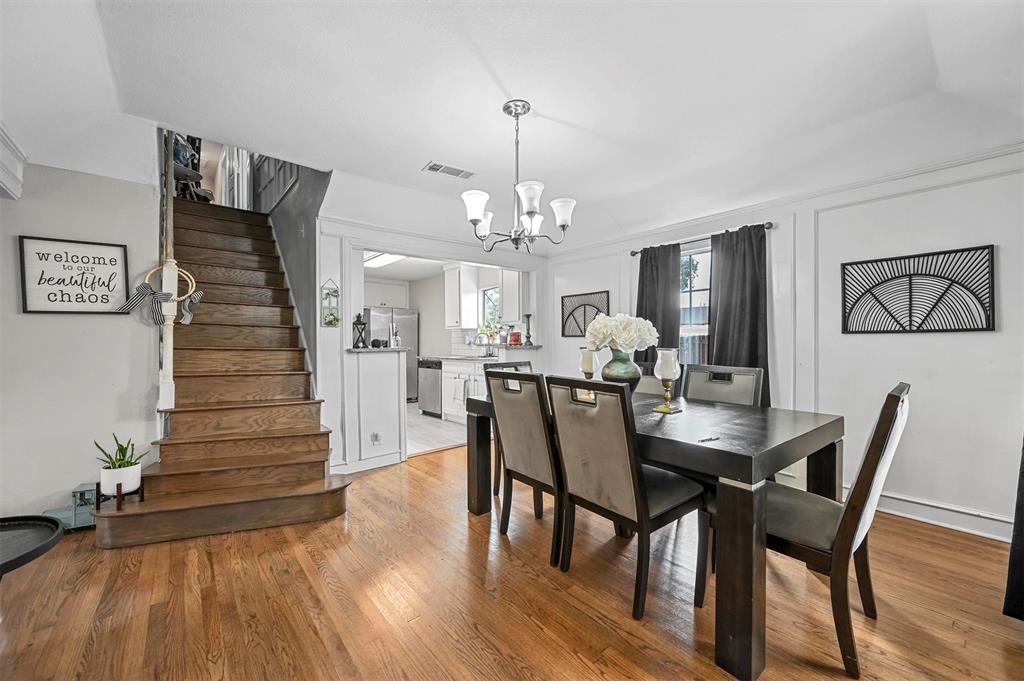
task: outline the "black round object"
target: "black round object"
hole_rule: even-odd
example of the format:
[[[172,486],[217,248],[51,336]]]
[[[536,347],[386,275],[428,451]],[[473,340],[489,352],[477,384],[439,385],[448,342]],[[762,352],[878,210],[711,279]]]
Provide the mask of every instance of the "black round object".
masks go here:
[[[0,577],[22,566],[44,554],[57,544],[64,534],[63,525],[59,520],[46,516],[12,516],[0,518]]]
[[[371,347],[374,348],[381,348],[382,346],[382,341],[379,339],[372,339],[371,343]]]

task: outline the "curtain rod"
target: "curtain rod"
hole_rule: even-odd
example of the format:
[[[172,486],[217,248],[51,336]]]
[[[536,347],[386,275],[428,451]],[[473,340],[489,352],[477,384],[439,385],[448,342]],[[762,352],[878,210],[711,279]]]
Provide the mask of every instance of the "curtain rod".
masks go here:
[[[730,230],[722,230],[720,231],[711,233],[699,238],[677,242],[669,242],[666,244],[657,244],[660,245],[667,245],[673,243],[677,243],[680,245],[684,245],[707,240],[713,235],[725,233]],[[765,230],[771,230],[775,225],[770,221],[763,223]],[[630,256],[634,257],[642,252],[638,250],[630,251]]]

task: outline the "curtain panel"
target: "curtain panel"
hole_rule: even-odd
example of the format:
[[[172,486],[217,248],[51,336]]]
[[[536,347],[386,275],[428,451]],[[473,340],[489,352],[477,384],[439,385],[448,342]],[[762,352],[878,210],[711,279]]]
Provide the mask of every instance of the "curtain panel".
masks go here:
[[[681,270],[680,245],[677,243],[645,248],[641,251],[636,312],[636,316],[649,320],[659,333],[658,347],[678,348],[680,339],[680,290]],[[655,347],[635,352],[634,360],[640,367],[643,374],[651,376],[658,357]]]
[[[1018,485],[1017,498],[1010,554],[1006,592],[1003,613],[1009,616],[1024,620],[1024,448],[1022,448],[1022,458]]]

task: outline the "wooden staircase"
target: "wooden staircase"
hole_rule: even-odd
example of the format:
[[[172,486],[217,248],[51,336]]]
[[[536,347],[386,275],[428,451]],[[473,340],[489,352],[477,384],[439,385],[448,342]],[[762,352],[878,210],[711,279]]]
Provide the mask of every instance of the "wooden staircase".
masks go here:
[[[119,512],[111,500],[96,511],[96,545],[108,548],[325,519],[344,513],[347,477],[328,474],[329,430],[320,426],[321,400],[311,399],[310,373],[305,370],[305,359],[268,218],[263,214],[175,199],[174,210],[175,255],[181,268],[193,273],[204,296],[191,325],[174,327],[175,408],[166,410],[170,435],[154,443],[160,447],[160,461],[143,470],[145,501],[128,496]]]

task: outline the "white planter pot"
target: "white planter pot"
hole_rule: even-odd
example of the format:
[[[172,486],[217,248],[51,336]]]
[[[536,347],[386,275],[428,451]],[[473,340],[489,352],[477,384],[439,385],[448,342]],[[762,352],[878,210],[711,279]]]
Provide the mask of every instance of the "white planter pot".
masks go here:
[[[122,493],[125,494],[136,491],[141,485],[141,473],[142,465],[140,463],[133,466],[115,469],[105,468],[101,468],[100,473],[100,483],[101,493],[108,496],[112,496],[116,494],[116,489],[119,482],[122,486]]]

